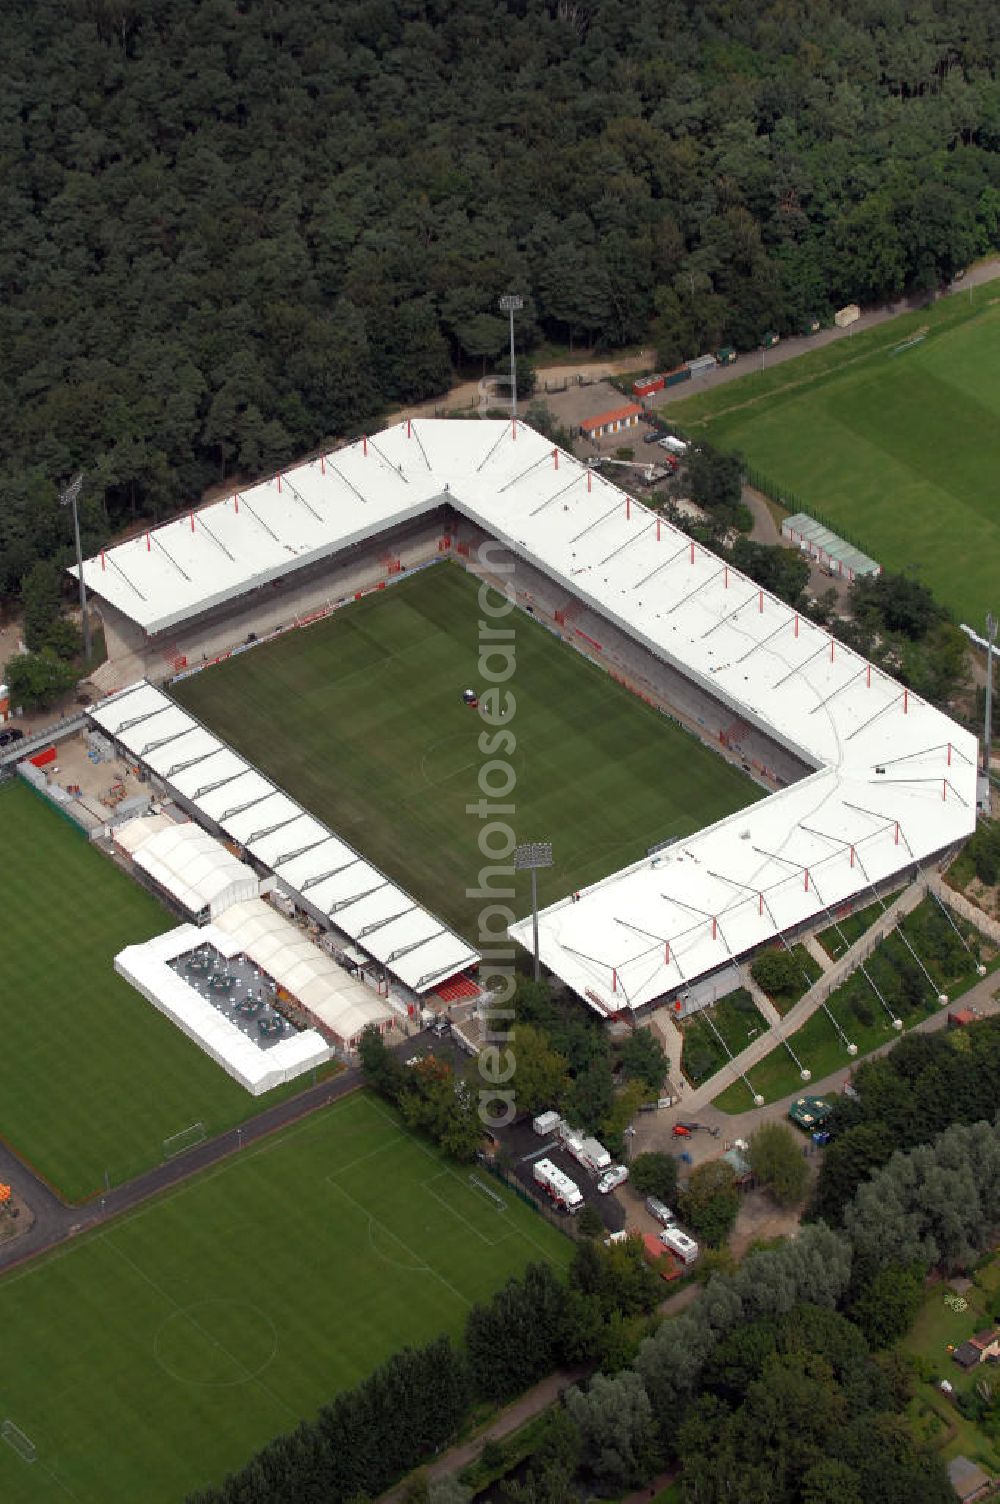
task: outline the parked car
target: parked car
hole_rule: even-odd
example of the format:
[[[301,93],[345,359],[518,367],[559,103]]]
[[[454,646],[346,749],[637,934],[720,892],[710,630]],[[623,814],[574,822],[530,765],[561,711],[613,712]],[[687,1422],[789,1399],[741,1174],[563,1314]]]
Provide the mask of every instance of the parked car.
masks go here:
[[[687,1138],[692,1136],[692,1130],[684,1124],[680,1123],[673,1124],[672,1133],[674,1137]]]
[[[628,1170],[626,1166],[616,1164],[607,1169],[600,1177],[597,1187],[600,1194],[609,1194],[628,1179]]]
[[[0,733],[0,747],[15,744],[24,739],[24,732],[17,728],[12,728]]]
[[[647,1212],[657,1221],[665,1226],[673,1223],[674,1217],[672,1210],[656,1197],[650,1196],[646,1198],[645,1205]]]

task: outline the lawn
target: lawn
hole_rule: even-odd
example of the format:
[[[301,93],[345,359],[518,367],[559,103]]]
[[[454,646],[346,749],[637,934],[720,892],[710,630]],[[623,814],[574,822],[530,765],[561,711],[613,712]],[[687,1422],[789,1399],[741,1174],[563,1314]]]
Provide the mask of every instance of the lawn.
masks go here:
[[[220,1481],[273,1435],[290,1429],[397,1349],[429,1340],[444,1331],[460,1336],[468,1309],[535,1258],[566,1262],[572,1244],[531,1209],[491,1180],[502,1209],[456,1169],[402,1129],[381,1103],[357,1093],[61,1251],[0,1281],[0,1324],[4,1333],[3,1416],[16,1424],[38,1451],[33,1464],[0,1445],[0,1495],[6,1504],[49,1504],[64,1497],[85,1504],[176,1504],[198,1485]]]
[[[837,959],[859,939],[893,903],[899,893],[892,893],[885,897],[884,903],[876,902],[852,913],[845,913],[838,917],[836,923],[816,935],[816,939],[833,959]]]
[[[122,948],[168,930],[177,921],[147,893],[88,843],[87,837],[19,779],[0,787],[0,903],[4,934],[0,954],[0,994],[4,1001],[4,1087],[0,1099],[0,1135],[68,1199],[78,1201],[126,1179],[163,1159],[163,1140],[200,1121],[208,1134],[233,1126],[296,1088],[287,1087],[255,1100],[113,971],[113,957]]]
[[[937,1388],[940,1379],[949,1379],[958,1395],[964,1394],[985,1379],[995,1383],[995,1369],[985,1364],[964,1373],[951,1359],[949,1348],[958,1346],[975,1332],[994,1325],[1000,1289],[1000,1261],[995,1257],[975,1272],[971,1287],[961,1292],[961,1299],[967,1303],[965,1310],[956,1310],[948,1303],[954,1293],[947,1283],[931,1287],[908,1333],[899,1344],[900,1350],[919,1360],[920,1373],[910,1410],[911,1418],[947,1460],[961,1453],[976,1459],[993,1474],[1000,1473],[1000,1447]],[[937,1424],[929,1420],[928,1412],[937,1418]]]
[[[988,609],[995,609],[995,583],[1000,551],[1000,518],[992,498],[994,476],[1000,463],[1000,306],[982,289],[974,305],[956,298],[777,368],[763,377],[751,376],[671,408],[671,415],[685,431],[742,452],[793,510],[806,509],[854,540],[889,570],[915,570],[957,617],[980,628]],[[904,350],[898,347],[924,330],[924,341]]]
[[[441,917],[475,940],[482,901],[465,893],[480,886],[479,819],[465,808],[482,800],[478,773],[488,759],[477,747],[484,723],[461,699],[463,688],[484,688],[478,677],[478,582],[450,562],[421,571],[303,631],[294,632],[175,685],[173,693],[182,704]],[[517,784],[507,799],[518,841],[552,839],[556,865],[539,873],[539,903],[544,905],[638,858],[656,843],[688,834],[762,796],[754,783],[522,613],[507,618],[515,633],[516,668],[507,688],[517,699],[509,729],[517,744],[510,756]],[[530,905],[529,879],[522,873],[516,883],[515,913],[524,913]]]
[[[730,1055],[736,1056],[767,1027],[750,993],[744,988],[739,988],[709,1007],[694,1013],[683,1024],[684,1041],[681,1068],[690,1083],[697,1086],[725,1065]]]
[[[937,1010],[936,993],[943,991],[953,998],[979,980],[975,967],[978,953],[969,956],[933,900],[927,897],[904,920],[901,927],[931,976],[934,992],[896,932],[887,936],[864,962],[868,976],[856,969],[826,1000],[826,1010],[820,1006],[788,1039],[788,1047],[780,1043],[746,1074],[754,1091],[769,1103],[801,1090],[813,1090],[825,1077],[851,1063],[844,1040],[857,1045],[856,1061],[897,1037],[888,1012],[870,985],[869,976],[893,1012],[909,1029]],[[714,1105],[724,1112],[743,1113],[750,1105],[746,1083],[737,1079],[715,1099]],[[802,1082],[797,1061],[811,1072],[812,1080],[808,1085]]]

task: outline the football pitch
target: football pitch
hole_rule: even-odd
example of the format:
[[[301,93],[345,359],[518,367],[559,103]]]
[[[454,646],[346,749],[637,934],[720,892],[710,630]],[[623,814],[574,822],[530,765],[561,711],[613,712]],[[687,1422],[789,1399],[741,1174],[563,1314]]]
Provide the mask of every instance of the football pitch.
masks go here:
[[[833,528],[842,530],[888,570],[915,572],[957,616],[982,631],[986,610],[998,610],[997,576],[1000,569],[1000,515],[995,494],[1000,458],[1000,307],[988,286],[976,290],[976,304],[957,297],[776,368],[764,376],[751,376],[669,409],[684,429],[725,449],[737,450],[778,490],[792,510],[814,511]]]
[[[478,681],[478,582],[453,563],[427,568],[303,631],[294,632],[177,684],[171,692],[187,708],[390,876],[474,942],[482,900],[465,897],[486,862],[477,845],[481,821],[465,808],[479,800],[481,717],[462,702],[463,689],[487,687]],[[539,873],[539,903],[548,903],[644,855],[650,845],[692,832],[762,796],[754,783],[521,612],[504,619],[515,632],[516,668],[507,686],[517,701],[509,724],[518,744],[509,759],[516,776],[510,820],[518,841],[552,840],[556,865]],[[520,917],[531,904],[527,874],[519,874],[512,906]]]
[[[0,1496],[6,1504],[49,1504],[64,1498],[84,1504],[177,1504],[196,1486],[217,1483],[274,1435],[291,1429],[402,1346],[421,1344],[444,1332],[460,1337],[467,1311],[534,1259],[566,1263],[572,1247],[564,1236],[487,1174],[455,1168],[401,1128],[381,1102],[359,1092],[74,1244],[0,1281],[0,1324],[5,1334],[0,1419],[17,1426],[36,1458],[0,1442]]]
[[[294,1089],[287,1086],[255,1100],[113,971],[113,957],[122,948],[168,930],[177,921],[21,780],[0,787],[0,912],[3,916],[3,942],[0,946],[0,995],[3,999],[3,1088],[0,1094],[0,1135],[68,1200],[79,1201],[120,1182],[161,1161],[165,1139],[200,1121],[209,1135],[235,1125]]]

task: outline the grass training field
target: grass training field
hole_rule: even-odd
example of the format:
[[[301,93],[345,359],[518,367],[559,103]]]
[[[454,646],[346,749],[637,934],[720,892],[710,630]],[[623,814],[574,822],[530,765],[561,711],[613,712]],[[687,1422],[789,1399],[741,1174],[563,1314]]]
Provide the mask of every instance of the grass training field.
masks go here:
[[[3,1089],[0,1093],[0,1135],[70,1200],[82,1200],[104,1188],[106,1172],[114,1185],[163,1159],[163,1139],[201,1121],[209,1134],[238,1123],[278,1098],[278,1092],[254,1100],[113,971],[113,957],[121,949],[169,929],[176,921],[144,890],[88,844],[87,838],[19,779],[0,787],[0,911],[3,915],[3,943],[0,947],[0,994],[4,998]]]
[[[92,1504],[178,1504],[195,1486],[220,1481],[271,1437],[295,1424],[404,1345],[428,1341],[444,1331],[460,1336],[468,1309],[535,1258],[566,1262],[572,1246],[558,1231],[482,1171],[503,1209],[435,1153],[401,1129],[382,1103],[357,1093],[77,1243],[0,1282],[0,1327],[5,1335],[0,1418],[14,1422],[38,1452],[32,1464],[0,1443],[0,1496],[6,1504],[50,1504],[62,1498]]]
[[[809,510],[853,539],[887,569],[915,571],[956,614],[982,632],[986,610],[997,610],[996,583],[1000,560],[1000,516],[995,499],[995,477],[1000,466],[1000,305],[990,286],[976,290],[974,305],[958,296],[817,352],[672,407],[669,414],[687,431],[742,454],[776,488],[791,510]],[[892,353],[926,329],[925,339],[909,348]]]
[[[483,720],[460,699],[464,688],[487,688],[478,678],[478,583],[455,564],[439,564],[344,609],[325,621],[277,640],[175,685],[175,698],[390,876],[472,939],[483,900],[465,898],[484,863],[477,844],[481,820],[465,810],[479,799],[478,773],[486,759],[477,748]],[[518,744],[510,759],[516,774],[511,821],[519,841],[552,839],[556,866],[539,874],[539,903],[550,902],[638,858],[666,837],[685,835],[761,796],[754,783],[520,612],[505,619],[515,630],[516,669],[507,687],[517,699],[510,726]],[[527,911],[530,891],[526,873],[518,880],[515,912]]]

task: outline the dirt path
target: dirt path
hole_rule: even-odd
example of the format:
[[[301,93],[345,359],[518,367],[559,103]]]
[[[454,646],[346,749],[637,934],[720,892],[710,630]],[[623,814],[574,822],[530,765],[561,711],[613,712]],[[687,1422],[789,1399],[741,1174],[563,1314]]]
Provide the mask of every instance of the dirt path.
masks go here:
[[[477,1459],[486,1441],[503,1439],[557,1402],[564,1391],[585,1376],[590,1371],[584,1367],[571,1370],[559,1370],[522,1395],[472,1438],[448,1449],[424,1469],[429,1480],[434,1481],[457,1473]],[[405,1492],[405,1480],[380,1498],[380,1504],[399,1504]]]

